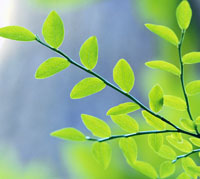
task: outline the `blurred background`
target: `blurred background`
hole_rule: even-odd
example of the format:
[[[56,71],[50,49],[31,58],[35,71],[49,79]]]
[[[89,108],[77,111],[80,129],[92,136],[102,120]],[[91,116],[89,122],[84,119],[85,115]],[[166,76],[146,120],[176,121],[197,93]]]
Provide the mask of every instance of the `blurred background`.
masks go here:
[[[110,167],[105,172],[93,158],[91,152],[91,143],[83,144],[63,141],[48,136],[52,131],[66,127],[74,127],[90,135],[82,123],[80,116],[83,113],[96,116],[107,121],[112,126],[113,134],[123,133],[118,127],[114,125],[106,114],[107,110],[111,107],[128,100],[108,87],[100,93],[78,100],[71,100],[69,94],[75,84],[89,75],[73,66],[48,79],[36,80],[34,74],[38,66],[48,58],[57,55],[35,42],[20,42],[7,40],[0,38],[0,152],[0,178],[6,179],[98,179],[147,178],[137,172],[128,165],[119,150],[117,141],[112,141],[113,155]],[[145,29],[144,23],[152,23],[164,25],[171,27],[179,37],[180,33],[175,17],[175,11],[180,0],[52,0],[1,0],[0,13],[0,27],[11,25],[23,26],[42,37],[41,32],[42,24],[50,11],[56,10],[63,20],[65,27],[65,40],[60,49],[65,52],[76,61],[79,62],[79,50],[83,42],[90,36],[97,35],[99,46],[99,60],[95,71],[113,83],[112,70],[117,61],[121,58],[125,58],[133,68],[136,79],[135,86],[131,93],[148,106],[148,93],[154,84],[159,83],[166,94],[176,95],[182,97],[179,79],[163,72],[151,70],[144,66],[144,62],[151,60],[165,60],[179,66],[177,49]],[[193,10],[193,17],[191,26],[185,38],[184,53],[191,51],[198,51],[200,46],[198,39],[199,31],[200,2],[195,0],[189,0]],[[139,147],[139,159],[146,161],[150,161],[156,168],[163,160],[155,154],[146,145],[146,137],[136,137]],[[197,79],[199,65],[186,67],[186,82]],[[186,114],[166,108],[163,114],[178,125],[178,119]],[[144,122],[139,111],[132,115],[140,124],[140,130],[150,129]],[[198,103],[200,96],[190,97],[194,116],[198,116]],[[171,118],[176,113],[177,118]]]

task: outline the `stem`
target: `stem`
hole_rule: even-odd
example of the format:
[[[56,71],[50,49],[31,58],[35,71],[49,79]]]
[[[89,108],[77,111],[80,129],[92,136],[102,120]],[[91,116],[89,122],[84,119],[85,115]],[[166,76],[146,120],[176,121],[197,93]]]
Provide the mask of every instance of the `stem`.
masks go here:
[[[198,152],[200,152],[200,149],[196,149],[188,153],[183,155],[177,156],[175,160],[172,161],[172,163],[178,162],[176,161],[182,158],[187,157],[192,154]]]

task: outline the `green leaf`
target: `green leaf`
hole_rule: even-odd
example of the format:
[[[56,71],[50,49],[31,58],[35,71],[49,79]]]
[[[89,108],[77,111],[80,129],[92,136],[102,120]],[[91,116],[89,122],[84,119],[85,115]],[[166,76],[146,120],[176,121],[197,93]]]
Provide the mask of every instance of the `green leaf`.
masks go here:
[[[85,67],[91,70],[96,66],[98,59],[98,45],[97,38],[94,36],[91,37],[85,41],[83,45],[81,46],[79,54],[81,62]]]
[[[200,147],[200,139],[192,137],[188,139],[195,145],[199,147]]]
[[[162,38],[168,41],[173,44],[173,45],[178,46],[178,44],[179,42],[177,37],[173,30],[172,30],[169,28],[165,26],[159,25],[149,24],[145,24],[146,27],[152,32],[156,34]]]
[[[156,129],[161,130],[167,129],[166,128],[166,123],[162,121],[158,118],[154,116],[148,112],[146,111],[142,111],[142,114],[148,124]]]
[[[158,175],[154,167],[150,164],[146,162],[140,161],[136,161],[136,163],[135,161],[133,165],[132,163],[132,167],[137,170],[137,171],[150,178],[156,179],[157,177],[158,179]]]
[[[189,157],[184,158],[180,159],[182,160],[182,166],[184,170],[186,173],[194,178],[198,178],[197,177],[196,173],[192,170],[191,171],[190,167],[196,167],[196,165],[194,161]]]
[[[181,133],[172,133],[171,136],[172,137],[175,139],[177,140],[175,141],[182,142],[183,141],[183,137],[182,137]]]
[[[133,163],[137,160],[137,145],[134,139],[130,137],[128,138],[124,138],[120,139],[119,144],[120,147],[123,152],[124,156],[129,164],[131,165]]]
[[[181,2],[177,8],[176,13],[177,21],[179,25],[180,28],[184,30],[185,30],[189,27],[192,16],[192,11],[190,5],[187,0],[185,0]]]
[[[182,142],[180,142],[171,136],[166,136],[167,141],[174,147],[179,150],[183,152],[184,152],[188,153],[192,151],[193,147],[192,148],[191,142],[190,144],[187,140],[183,139]]]
[[[191,52],[189,53],[184,55],[182,60],[184,64],[191,64],[200,63],[200,52]]]
[[[200,167],[198,166],[188,166],[188,170],[189,170],[193,173],[198,176],[200,176]]]
[[[90,78],[86,78],[82,80],[74,86],[74,87],[71,92],[70,97],[73,99],[79,99],[93,94],[99,92],[105,88],[106,86],[104,82],[97,78],[93,77],[88,77]]]
[[[46,42],[53,47],[56,48],[60,47],[64,39],[64,26],[62,20],[59,16],[55,11],[52,11],[48,16],[45,21],[43,25],[42,32],[43,35]]]
[[[198,116],[195,121],[195,124],[197,127],[198,132],[200,132],[200,116]]]
[[[35,78],[38,79],[42,79],[47,78],[67,68],[67,66],[68,68],[70,64],[66,59],[59,57],[53,57],[51,58],[50,58],[41,64],[38,68],[35,74]]]
[[[184,100],[182,98],[174,96],[168,95],[164,95],[164,105],[172,108],[177,110],[184,111],[186,110],[186,104]]]
[[[160,149],[163,144],[163,135],[161,134],[152,134],[148,136],[148,141],[149,145],[155,152],[159,152]]]
[[[94,156],[98,163],[102,165],[104,168],[105,170],[108,167],[111,160],[112,151],[110,145],[105,142],[96,142],[93,144],[92,151]]]
[[[123,114],[119,115],[115,115],[111,116],[112,121],[118,125],[124,130],[131,133],[138,132],[139,128],[138,123],[133,118],[126,114]]]
[[[155,85],[151,90],[149,94],[149,105],[152,111],[157,112],[158,112],[162,109],[163,105],[163,93],[162,89],[159,85]]]
[[[193,121],[192,121],[188,119],[181,119],[180,122],[183,128],[191,132],[195,132],[195,127]]]
[[[160,177],[162,178],[165,178],[171,176],[175,171],[175,164],[172,164],[172,162],[166,161],[164,162],[160,165],[160,171],[159,169],[160,173]]]
[[[190,179],[192,178],[185,173],[181,173],[176,179]]]
[[[120,59],[117,63],[113,70],[113,78],[115,82],[120,88],[126,92],[130,92],[134,85],[135,77],[134,79],[134,74],[130,66],[126,60],[122,59]]]
[[[170,160],[172,160],[176,158],[176,154],[174,150],[169,146],[167,145],[162,145],[160,148],[159,152],[157,154],[163,158]]]
[[[140,107],[140,106],[134,103],[130,102],[126,102],[126,103],[119,104],[118,106],[113,107],[108,110],[107,115],[116,115],[123,114],[127,114],[131,112],[133,112],[141,108]]]
[[[81,117],[84,124],[87,128],[87,129],[91,131],[93,135],[100,137],[107,137],[111,136],[111,131],[109,126],[102,120],[93,116],[85,114],[82,114]]]
[[[22,41],[31,41],[36,40],[36,36],[30,31],[23,27],[17,26],[6,26],[8,27],[4,27],[0,28],[0,37],[1,37],[13,40]]]
[[[195,95],[199,93],[200,93],[200,80],[195,80],[197,81],[193,81],[187,84],[186,87],[186,91],[188,95]]]
[[[174,65],[170,63],[163,61],[158,60],[154,61],[150,61],[145,63],[145,65],[151,68],[156,69],[162,70],[173,74],[179,76],[180,76],[180,70]]]
[[[84,134],[79,131],[79,130],[72,128],[62,128],[64,129],[57,130],[53,132],[50,134],[51,136],[67,140],[80,141],[84,141],[85,139],[85,138]]]

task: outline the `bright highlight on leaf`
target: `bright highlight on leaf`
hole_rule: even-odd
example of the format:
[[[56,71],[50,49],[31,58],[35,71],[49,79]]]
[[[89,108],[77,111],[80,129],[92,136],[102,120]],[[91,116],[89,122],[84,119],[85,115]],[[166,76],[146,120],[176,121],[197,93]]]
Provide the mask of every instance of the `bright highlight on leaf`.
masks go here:
[[[111,116],[112,121],[118,125],[124,130],[130,133],[138,132],[139,131],[139,127],[137,122],[133,118],[126,114],[121,114],[123,115],[115,115]]]
[[[152,134],[148,136],[148,141],[149,145],[155,152],[159,152],[160,149],[163,144],[163,135],[161,134]]]
[[[96,117],[90,115],[84,114],[82,114],[81,117],[84,124],[87,128],[89,130],[93,133],[92,134],[98,137],[107,137],[111,136],[111,131],[109,126],[102,120]]]
[[[195,127],[193,121],[192,121],[188,119],[181,119],[180,122],[183,128],[191,132],[195,132]]]
[[[168,95],[164,95],[164,105],[177,110],[184,111],[186,110],[186,104],[184,100],[182,98],[174,96]]]
[[[131,102],[127,102],[125,103],[120,104],[117,106],[113,107],[108,110],[107,115],[114,115],[127,114],[135,111],[139,109],[141,109],[139,108],[141,107],[136,104]]]
[[[106,169],[109,165],[111,159],[112,153],[112,151],[110,145],[105,142],[97,142],[93,144],[92,151],[95,158],[99,164],[103,166],[104,169]]]
[[[183,59],[183,63],[186,64],[191,64],[200,63],[200,52],[191,52],[189,53],[184,55],[182,61]]]
[[[53,132],[50,134],[51,136],[67,140],[80,141],[84,141],[85,139],[85,138],[84,134],[79,131],[79,130],[72,128],[64,128]]]
[[[135,77],[134,79],[134,74],[130,66],[126,60],[122,59],[120,59],[117,63],[113,70],[113,78],[115,82],[120,88],[126,92],[130,92],[134,85]]]
[[[81,61],[82,64],[87,68],[91,70],[96,66],[98,59],[98,47],[97,38],[94,36],[91,37],[85,41],[81,48],[79,53]]]
[[[163,61],[155,60],[157,61],[150,61],[145,63],[145,65],[151,68],[156,69],[162,70],[173,74],[177,76],[180,76],[180,70],[174,65],[170,63]]]
[[[0,37],[1,37],[13,40],[22,41],[31,41],[36,40],[36,36],[30,31],[27,29],[23,27],[17,26],[5,26],[7,27],[0,28]]]
[[[73,99],[79,99],[96,93],[101,91],[102,90],[106,87],[105,83],[100,80],[100,79],[93,77],[88,77],[90,78],[86,78],[82,80],[74,86],[74,87],[71,92],[70,97]]]
[[[177,178],[178,179],[191,179],[191,177],[185,173],[181,173]]]
[[[43,35],[46,42],[53,47],[56,48],[60,47],[64,39],[64,26],[62,20],[59,16],[55,11],[52,11],[48,16],[45,21],[43,25],[42,32]]]
[[[163,93],[162,89],[159,85],[155,85],[151,90],[149,94],[149,105],[152,111],[157,112],[158,112],[162,109],[163,105]]]
[[[163,158],[170,160],[174,160],[176,157],[176,153],[175,152],[170,146],[166,145],[162,145],[160,148],[159,152],[157,154]]]
[[[189,157],[185,157],[187,158],[182,158],[182,166],[186,173],[192,177],[193,178],[197,178],[197,176],[196,171],[195,173],[192,169],[191,171],[191,167],[196,167],[196,165],[194,161]]]
[[[193,143],[191,144],[193,144],[199,147],[200,147],[200,139],[192,137],[188,139]]]
[[[175,164],[172,164],[172,162],[167,161],[163,162],[160,166],[160,176],[161,178],[165,178],[171,176],[175,171]]]
[[[188,95],[195,95],[199,93],[200,93],[200,80],[195,80],[197,81],[193,81],[187,84],[186,87],[186,91]]]
[[[184,2],[183,0],[177,8],[176,13],[177,21],[179,25],[180,28],[185,30],[189,27],[192,16],[192,11],[190,5],[187,0],[184,0]]]
[[[173,45],[178,46],[178,44],[179,42],[177,37],[173,30],[172,30],[169,28],[165,26],[159,25],[149,24],[145,24],[145,25],[148,29],[162,38],[168,41],[173,44]]]
[[[41,64],[38,68],[35,74],[35,78],[38,79],[42,79],[47,78],[67,68],[70,64],[66,59],[58,57],[53,57],[51,58],[50,58]]]

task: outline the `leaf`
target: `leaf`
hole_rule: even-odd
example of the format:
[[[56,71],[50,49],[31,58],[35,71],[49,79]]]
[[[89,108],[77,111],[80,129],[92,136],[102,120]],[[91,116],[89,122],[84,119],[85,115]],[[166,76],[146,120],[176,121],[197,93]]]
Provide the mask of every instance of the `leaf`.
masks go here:
[[[149,145],[155,152],[159,152],[160,149],[163,144],[163,138],[162,134],[152,134],[148,136],[148,141]]]
[[[120,115],[115,115],[111,116],[112,121],[115,123],[124,130],[130,133],[138,132],[139,128],[138,123],[135,121],[136,120],[126,114],[122,114]]]
[[[48,16],[45,21],[43,25],[42,32],[43,35],[46,42],[53,47],[56,48],[60,47],[64,39],[64,26],[62,20],[59,16],[55,11],[52,11]]]
[[[79,54],[81,61],[81,62],[84,66],[90,70],[91,70],[96,66],[98,59],[98,45],[97,38],[94,36],[91,37],[85,41],[83,45],[81,46]]]
[[[84,141],[85,139],[85,138],[84,134],[79,131],[79,130],[72,128],[64,128],[53,132],[50,134],[51,136],[67,140],[80,141]]]
[[[164,95],[164,105],[177,110],[184,111],[186,110],[186,104],[184,100],[182,98],[174,96],[168,95]]]
[[[197,126],[198,133],[200,130],[200,116],[198,116],[195,121],[195,125]]]
[[[182,142],[180,142],[172,137],[173,136],[166,136],[167,141],[174,147],[179,150],[183,152],[187,153],[191,152],[193,148],[191,144],[191,142],[190,144],[187,140],[183,139]]]
[[[191,179],[191,177],[189,177],[186,173],[182,173],[175,179]]]
[[[159,85],[155,85],[151,90],[149,94],[149,105],[152,111],[157,112],[158,112],[162,109],[163,105],[163,92],[160,86]]]
[[[95,158],[98,162],[100,164],[104,167],[105,170],[108,167],[111,160],[112,151],[110,145],[105,142],[96,142],[93,144],[92,151]]]
[[[179,78],[180,74],[180,70],[174,65],[170,63],[163,61],[155,60],[157,61],[150,61],[145,63],[145,65],[151,68],[156,69],[162,70],[173,74],[178,76]]]
[[[136,161],[136,163],[135,161],[133,165],[132,163],[132,167],[138,171],[139,172],[146,176],[154,179],[158,178],[158,175],[154,167],[150,164],[146,162],[140,161]]]
[[[136,111],[136,110],[140,109],[140,106],[136,104],[131,102],[126,102],[128,103],[123,103],[113,107],[108,110],[107,115],[114,115],[125,114]]]
[[[176,158],[176,153],[175,152],[170,146],[166,145],[162,145],[158,153],[157,154],[163,158],[170,160],[172,160]]]
[[[185,54],[182,59],[183,63],[186,64],[191,64],[200,63],[200,52],[192,52]]]
[[[120,139],[119,144],[120,147],[123,152],[124,156],[129,164],[131,165],[133,163],[137,160],[137,145],[134,139],[130,137],[128,138],[124,138]]]
[[[120,88],[126,92],[130,92],[134,85],[135,77],[134,79],[134,74],[130,66],[126,60],[122,59],[120,59],[117,63],[113,70],[113,78],[115,82]]]
[[[85,114],[82,114],[81,117],[84,124],[87,128],[88,129],[91,131],[93,135],[100,137],[107,137],[111,136],[111,131],[109,126],[102,120],[93,116]]]
[[[86,78],[82,80],[74,86],[74,87],[71,92],[70,97],[73,99],[78,99],[83,98],[85,97],[101,91],[102,90],[106,87],[105,83],[99,79],[94,77],[88,77],[90,78]]]
[[[35,74],[35,78],[38,79],[42,79],[47,78],[67,68],[70,64],[66,59],[58,57],[53,57],[51,58],[50,58],[41,64],[38,68]]]
[[[186,91],[188,95],[195,95],[199,93],[200,93],[200,80],[195,80],[197,81],[193,81],[187,84],[186,87]]]
[[[175,164],[172,164],[172,162],[167,161],[163,162],[160,166],[160,176],[161,178],[165,178],[171,176],[175,171]]]
[[[194,161],[189,157],[184,158],[180,159],[182,160],[182,166],[184,170],[186,173],[194,178],[195,178],[198,176],[194,173],[196,172],[194,172],[188,167],[196,167],[196,165]]]
[[[172,30],[169,28],[165,26],[159,25],[149,24],[145,24],[146,27],[152,32],[156,34],[162,38],[168,41],[173,44],[173,45],[178,46],[178,44],[179,42],[177,37],[173,30]]]
[[[176,13],[177,21],[179,25],[180,28],[185,30],[189,27],[192,16],[192,11],[190,5],[187,0],[185,0],[181,2],[177,8]]]
[[[198,176],[200,176],[200,167],[199,166],[195,166],[191,167],[193,166],[188,166],[188,170],[189,170],[193,173]]]
[[[142,111],[142,114],[148,124],[156,129],[161,130],[167,129],[166,128],[166,123],[162,121],[158,118],[154,116],[148,112],[146,111]]]
[[[23,27],[17,26],[8,26],[0,28],[0,37],[1,37],[13,40],[22,41],[31,41],[36,40],[36,36],[30,31],[27,29]]]
[[[172,133],[171,136],[172,137],[175,139],[176,139],[176,141],[180,142],[184,141],[183,140],[181,133]]]
[[[195,145],[199,147],[200,147],[200,139],[192,137],[188,139]]]
[[[181,119],[180,122],[183,128],[189,131],[194,132],[195,132],[195,127],[193,121],[192,121],[188,119]]]

